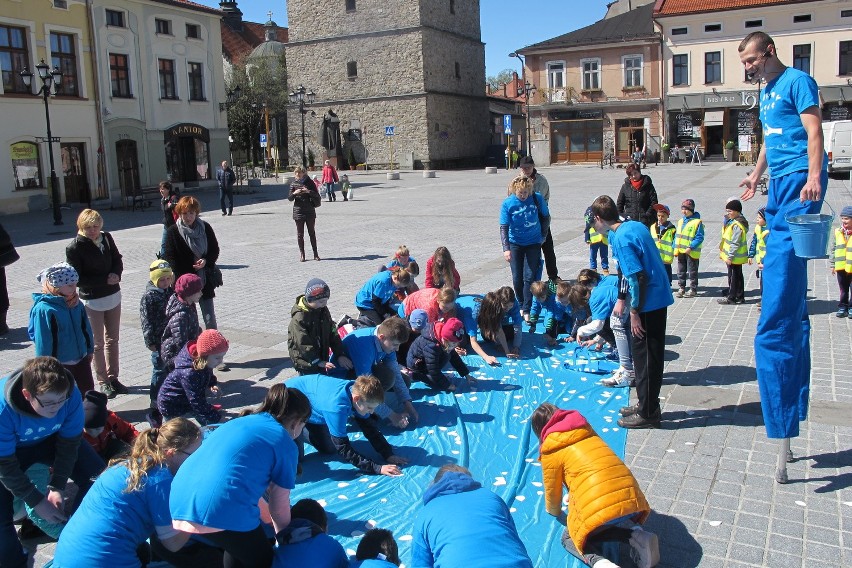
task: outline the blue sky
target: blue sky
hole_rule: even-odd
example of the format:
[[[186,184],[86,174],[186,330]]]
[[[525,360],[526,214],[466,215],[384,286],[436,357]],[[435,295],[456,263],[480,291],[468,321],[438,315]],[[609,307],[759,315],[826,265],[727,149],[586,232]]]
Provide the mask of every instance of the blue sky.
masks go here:
[[[486,45],[486,75],[493,75],[506,68],[520,69],[519,60],[508,57],[508,53],[527,45],[548,39],[588,25],[602,18],[606,11],[607,0],[481,0],[481,18],[482,40]],[[247,21],[266,22],[269,9],[273,12],[273,19],[278,25],[287,26],[286,2],[279,0],[273,3],[256,0],[238,0],[238,5]],[[193,0],[206,5],[219,8],[219,0]]]

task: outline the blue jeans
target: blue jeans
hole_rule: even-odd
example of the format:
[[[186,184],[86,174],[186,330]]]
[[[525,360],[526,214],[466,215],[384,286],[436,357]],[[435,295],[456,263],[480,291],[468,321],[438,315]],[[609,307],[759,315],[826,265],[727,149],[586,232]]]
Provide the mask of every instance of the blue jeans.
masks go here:
[[[225,187],[219,186],[220,207],[223,214],[228,213],[228,214],[232,213],[233,209],[233,186],[229,186]],[[227,212],[226,210],[226,198],[228,202]]]
[[[157,350],[151,352],[152,373],[151,380],[151,384],[149,392],[151,403],[151,408],[156,410],[157,406],[156,404],[158,393],[168,374],[168,370],[166,367],[164,362],[161,357],[158,346]]]
[[[160,249],[159,258],[163,259],[165,256],[165,244],[167,236],[167,227],[163,226],[161,241],[161,245]]]
[[[608,253],[608,245],[599,242],[590,244],[590,250],[589,265],[591,269],[596,270],[597,268],[597,256],[600,255],[601,264],[601,268],[605,270],[609,270]]]
[[[516,297],[524,312],[529,312],[532,304],[532,296],[530,292],[530,286],[535,276],[540,274],[541,264],[541,244],[521,245],[509,242],[511,255],[510,264],[513,280],[513,286]]]

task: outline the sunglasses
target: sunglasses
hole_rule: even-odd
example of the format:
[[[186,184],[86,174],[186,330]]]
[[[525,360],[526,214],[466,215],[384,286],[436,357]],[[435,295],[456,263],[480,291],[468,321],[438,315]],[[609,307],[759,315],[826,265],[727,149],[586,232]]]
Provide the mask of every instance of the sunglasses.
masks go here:
[[[68,397],[62,399],[58,401],[50,402],[46,403],[41,401],[35,394],[33,397],[38,403],[41,407],[46,409],[49,408],[56,408],[62,406],[68,399]]]

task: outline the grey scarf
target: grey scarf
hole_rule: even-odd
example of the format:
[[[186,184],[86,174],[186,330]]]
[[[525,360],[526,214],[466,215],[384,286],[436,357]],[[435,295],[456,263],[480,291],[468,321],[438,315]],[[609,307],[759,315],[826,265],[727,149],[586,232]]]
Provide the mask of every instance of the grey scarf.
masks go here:
[[[201,219],[197,218],[193,227],[187,226],[179,216],[176,223],[180,234],[184,239],[197,259],[204,258],[207,252],[208,245],[205,227],[205,223]],[[202,280],[202,285],[206,285],[206,264],[204,268],[196,271],[196,275]]]

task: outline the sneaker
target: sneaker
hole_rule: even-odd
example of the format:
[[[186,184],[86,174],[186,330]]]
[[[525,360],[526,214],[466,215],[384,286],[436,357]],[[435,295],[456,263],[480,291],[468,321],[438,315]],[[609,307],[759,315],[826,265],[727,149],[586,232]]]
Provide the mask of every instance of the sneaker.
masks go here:
[[[599,560],[592,565],[592,568],[620,568],[619,565],[615,564],[609,560],[604,558]]]
[[[683,297],[689,298],[693,298],[697,296],[697,292],[693,289],[688,289],[683,295]]]
[[[42,538],[46,537],[51,538],[37,526],[27,517],[22,520],[21,525],[17,532],[20,540],[29,540]]]
[[[610,275],[610,272],[608,268],[604,268],[602,272],[606,276]]]
[[[851,309],[848,316],[851,320],[852,318],[852,310]]]
[[[631,416],[637,414],[639,411],[639,407],[638,403],[634,405],[622,407],[619,411],[620,415],[623,417]]]
[[[102,383],[100,387],[101,392],[106,395],[108,399],[112,399],[116,397],[118,393],[116,391],[111,383]]]
[[[655,429],[660,427],[660,416],[658,415],[653,418],[645,418],[637,413],[619,419],[617,423],[621,427],[627,429]]]
[[[631,557],[638,568],[652,568],[656,566],[660,560],[658,538],[656,534],[646,531],[639,527],[632,530],[632,535],[629,542],[631,548],[630,553]]]
[[[742,298],[738,298],[734,300],[734,303],[737,304],[743,304],[745,303],[745,299],[744,297]]]
[[[683,288],[679,288],[675,295],[675,296],[679,298],[683,298],[685,295],[685,291]]]
[[[736,302],[733,300],[726,297],[722,298],[717,299],[717,303],[721,305],[734,305]]]
[[[836,313],[836,317],[841,318],[847,317],[849,312],[848,308],[844,307],[839,307]]]
[[[120,394],[122,395],[131,393],[130,392],[129,388],[121,383],[115,378],[111,383],[111,385],[116,394]]]
[[[606,387],[615,388],[622,388],[629,387],[634,377],[634,370],[618,369],[611,377],[600,380],[599,384]]]

